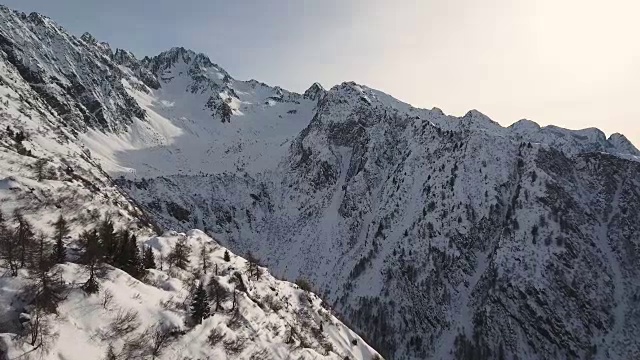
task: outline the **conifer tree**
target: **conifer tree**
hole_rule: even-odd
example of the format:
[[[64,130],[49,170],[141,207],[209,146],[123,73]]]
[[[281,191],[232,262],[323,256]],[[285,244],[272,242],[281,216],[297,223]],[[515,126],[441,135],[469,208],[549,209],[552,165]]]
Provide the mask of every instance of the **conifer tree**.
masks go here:
[[[128,229],[123,229],[118,231],[115,237],[116,239],[116,249],[114,255],[113,264],[117,267],[126,271],[126,269],[130,261],[130,249],[131,247],[129,243],[130,241],[131,235]]]
[[[101,245],[100,237],[96,229],[90,231],[86,231],[80,236],[83,243],[84,249],[82,256],[83,263],[86,264],[89,274],[89,278],[82,288],[89,294],[95,293],[99,291],[99,285],[97,281],[97,275],[99,270],[101,270],[101,266],[104,259],[104,250]]]
[[[33,229],[31,225],[23,216],[17,209],[14,213],[14,218],[17,224],[17,228],[15,230],[15,240],[17,244],[17,258],[20,268],[25,268],[29,259],[34,243],[34,236]]]
[[[116,249],[114,253],[113,264],[137,279],[143,272],[142,259],[137,243],[137,239],[135,235],[130,233],[126,228],[122,230],[118,231],[115,237],[117,245]]]
[[[190,248],[186,242],[186,238],[182,237],[176,243],[170,254],[169,254],[167,259],[170,265],[186,270],[189,264]]]
[[[139,247],[137,245],[137,238],[134,233],[129,239],[127,246],[128,260],[124,269],[128,273],[134,277],[139,277],[142,273],[143,266],[142,265],[142,259],[140,255]]]
[[[17,244],[14,237],[12,233],[7,226],[6,221],[2,212],[0,212],[0,258],[2,258],[10,270],[11,276],[17,276],[19,267],[18,268],[17,255]]]
[[[58,219],[54,224],[54,238],[55,242],[54,249],[52,256],[53,260],[57,263],[64,263],[66,260],[66,250],[63,241],[64,238],[69,234],[70,230],[67,222],[61,214]]]
[[[210,315],[209,299],[201,281],[193,295],[193,299],[191,303],[191,317],[195,324],[201,324],[203,319],[209,317]]]
[[[47,169],[46,167],[49,160],[45,158],[40,158],[34,163],[35,169],[35,174],[38,182],[41,182],[46,177]]]
[[[152,248],[149,246],[145,246],[143,252],[143,267],[146,269],[155,269],[156,267],[155,260]]]
[[[98,232],[102,248],[104,252],[104,260],[110,264],[114,264],[115,259],[117,254],[118,247],[118,243],[112,220],[108,217],[106,217],[101,223],[98,228]]]
[[[229,250],[225,250],[224,255],[223,257],[224,261],[229,262],[230,260],[230,255],[228,251]]]

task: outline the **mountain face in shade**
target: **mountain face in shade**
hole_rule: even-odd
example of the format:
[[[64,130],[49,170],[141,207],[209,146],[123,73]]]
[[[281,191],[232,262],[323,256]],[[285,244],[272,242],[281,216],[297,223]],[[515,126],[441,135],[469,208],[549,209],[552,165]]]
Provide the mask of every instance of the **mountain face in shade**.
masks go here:
[[[4,8],[0,8],[0,85],[14,124],[29,124],[31,133],[40,127],[43,137],[33,136],[34,148],[46,156],[63,158],[66,145],[85,155],[86,170],[106,182],[116,178],[112,196],[131,206],[132,212],[163,229],[182,231],[198,228],[239,254],[251,250],[277,275],[291,281],[306,277],[342,318],[386,359],[550,359],[558,358],[631,359],[640,357],[640,258],[640,153],[621,133],[607,137],[598,129],[570,130],[523,120],[505,128],[475,109],[460,117],[445,115],[440,109],[418,109],[377,90],[348,81],[327,90],[315,82],[303,95],[253,80],[237,80],[203,54],[177,47],[153,57],[138,59],[129,50],[113,49],[87,34],[78,39],[41,14],[26,15]],[[47,148],[44,137],[63,132],[65,146]]]

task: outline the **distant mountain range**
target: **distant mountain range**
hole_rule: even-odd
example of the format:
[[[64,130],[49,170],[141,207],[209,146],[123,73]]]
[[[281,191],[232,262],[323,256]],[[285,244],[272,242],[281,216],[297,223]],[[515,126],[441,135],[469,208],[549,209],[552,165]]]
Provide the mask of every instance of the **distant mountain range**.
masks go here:
[[[136,58],[129,50],[113,49],[87,33],[77,39],[47,17],[35,13],[28,15],[0,7],[0,118],[11,127],[30,134],[23,147],[61,169],[68,164],[84,173],[65,186],[86,198],[67,210],[76,216],[91,210],[114,213],[121,223],[147,231],[200,229],[236,253],[253,252],[277,275],[291,281],[307,278],[344,321],[387,359],[640,359],[640,161],[640,152],[620,133],[608,137],[598,129],[571,130],[520,120],[506,129],[474,109],[462,117],[447,116],[440,109],[419,109],[366,86],[347,81],[328,90],[315,83],[302,95],[253,80],[238,81],[204,55],[177,46],[154,57]],[[3,132],[5,154],[1,159],[3,212],[18,206],[31,207],[34,216],[60,210],[54,204],[70,196],[55,182],[42,189],[25,170],[36,160],[14,153],[15,145]]]

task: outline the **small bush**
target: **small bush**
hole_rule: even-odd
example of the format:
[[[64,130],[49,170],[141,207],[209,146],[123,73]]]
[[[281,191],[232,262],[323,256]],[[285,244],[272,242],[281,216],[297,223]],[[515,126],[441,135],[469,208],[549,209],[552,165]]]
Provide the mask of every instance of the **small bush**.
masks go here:
[[[271,294],[267,294],[264,298],[264,302],[269,308],[275,312],[277,312],[283,309],[284,305],[282,301],[281,301]]]
[[[251,354],[252,355],[248,358],[251,360],[267,360],[272,358],[269,355],[269,351],[265,348],[266,349],[259,350]]]
[[[104,309],[108,309],[108,308],[112,301],[114,296],[112,292],[108,289],[103,292],[102,303],[102,305]]]
[[[117,313],[113,322],[110,326],[111,334],[114,338],[120,338],[138,329],[140,322],[138,312],[134,310],[129,310],[125,312],[121,310]]]
[[[239,311],[235,311],[231,317],[229,319],[227,323],[227,326],[229,329],[236,330],[243,326],[246,326],[248,322],[247,321],[244,317]]]
[[[236,271],[230,279],[229,281],[230,283],[235,285],[236,287],[235,289],[242,292],[246,292],[247,290],[246,286],[242,278],[242,276],[240,272]]]
[[[174,300],[173,296],[166,300],[160,301],[160,305],[163,309],[167,310],[176,311],[180,311],[185,309],[185,305],[182,303]]]
[[[235,339],[231,339],[223,341],[223,345],[225,350],[227,354],[235,355],[238,354],[243,351],[246,346],[247,339],[242,337],[239,337]]]
[[[305,291],[310,292],[312,291],[312,287],[310,282],[307,280],[303,278],[298,278],[295,283],[299,288]]]
[[[148,334],[146,331],[141,333],[136,336],[129,337],[125,339],[123,348],[121,353],[123,359],[138,359],[143,358],[147,355],[149,351],[148,344]]]
[[[328,356],[330,353],[334,351],[334,347],[333,347],[332,343],[328,342],[326,342],[322,344],[323,349],[325,350],[325,354]]]
[[[151,346],[151,354],[153,358],[158,357],[161,353],[163,349],[167,347],[173,338],[173,332],[169,328],[165,326],[159,325],[155,329],[151,330],[152,337]]]
[[[212,347],[214,347],[224,339],[224,335],[221,330],[217,329],[219,328],[215,328],[210,331],[208,337],[207,335],[207,340],[208,344]]]

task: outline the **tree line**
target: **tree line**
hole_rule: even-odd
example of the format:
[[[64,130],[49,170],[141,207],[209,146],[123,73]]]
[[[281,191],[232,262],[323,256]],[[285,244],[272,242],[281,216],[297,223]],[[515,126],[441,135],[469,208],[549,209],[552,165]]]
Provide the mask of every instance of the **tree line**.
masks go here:
[[[120,269],[138,279],[143,278],[147,269],[156,269],[156,260],[150,246],[138,247],[136,235],[125,228],[117,229],[111,219],[106,217],[93,227],[84,231],[77,237],[79,246],[69,249],[66,242],[71,232],[68,220],[61,215],[52,223],[51,235],[36,230],[20,211],[16,209],[10,218],[0,212],[0,261],[11,277],[27,275],[30,284],[24,295],[30,305],[34,305],[34,310],[30,312],[30,320],[26,328],[30,344],[36,348],[45,346],[48,329],[46,314],[57,314],[59,303],[66,298],[71,287],[63,281],[61,264],[72,262],[83,265],[88,279],[81,285],[81,289],[88,294],[94,294],[100,291],[100,279],[108,268],[107,264]],[[247,287],[240,271],[235,271],[229,280],[234,289],[227,289],[218,276],[218,266],[209,262],[210,251],[204,243],[199,254],[198,274],[213,273],[208,282],[201,280],[194,283],[189,298],[187,314],[192,325],[197,325],[215,312],[235,312],[238,308],[238,292],[247,292]],[[191,270],[191,250],[186,238],[182,236],[175,244],[165,258],[160,257],[158,266],[162,269],[163,264],[185,270]],[[258,259],[249,252],[246,256],[247,261],[246,274],[249,279],[259,280],[262,274]],[[232,261],[229,252],[225,250],[223,260],[227,262]],[[230,306],[224,303],[231,302]]]
[[[194,286],[191,292],[191,301],[189,309],[189,314],[193,324],[199,324],[214,312],[236,311],[238,302],[238,291],[247,293],[247,288],[240,272],[236,271],[231,277],[230,282],[233,286],[233,291],[228,291],[218,278],[217,267],[216,265],[213,275],[206,284],[203,280],[199,281],[197,286]],[[249,251],[246,256],[247,263],[246,267],[247,275],[249,279],[253,278],[258,281],[262,274],[259,259]],[[206,261],[206,253],[204,244],[201,253],[201,269],[205,274],[208,267]],[[229,252],[226,249],[222,259],[227,262],[231,261]],[[224,307],[223,303],[230,300],[232,302],[230,310]],[[180,241],[178,241],[175,248],[179,247]]]
[[[80,250],[78,256],[68,256],[65,240],[71,232],[68,221],[61,215],[53,222],[51,236],[41,231],[36,231],[34,227],[19,210],[15,210],[10,218],[0,211],[0,262],[10,276],[24,275],[29,281],[29,285],[24,288],[21,295],[33,309],[29,313],[30,318],[24,329],[28,343],[36,349],[46,347],[49,329],[46,314],[57,314],[59,303],[65,299],[70,289],[62,277],[62,268],[58,265],[70,261],[84,265],[88,274],[88,280],[81,286],[84,291],[90,294],[99,292],[99,284],[97,280],[108,264],[121,269],[138,279],[144,275],[146,269],[155,268],[155,261],[151,247],[138,248],[135,234],[126,229],[116,230],[111,219],[106,218],[92,229],[85,231],[79,235]]]
[[[35,230],[33,226],[23,215],[20,211],[16,209],[10,219],[0,212],[0,259],[8,270],[10,276],[18,276],[21,269],[25,269],[30,276],[37,274],[36,278],[40,279],[43,287],[42,291],[45,295],[51,293],[47,286],[55,282],[47,280],[52,273],[60,273],[56,266],[71,260],[86,266],[89,277],[82,288],[90,294],[98,291],[97,274],[103,270],[103,264],[108,264],[121,269],[136,278],[142,277],[146,269],[155,268],[155,260],[151,247],[138,248],[136,236],[127,229],[116,230],[112,219],[106,218],[91,230],[87,230],[80,234],[79,238],[81,247],[79,256],[73,260],[68,257],[65,239],[70,233],[70,228],[67,220],[61,214],[53,224],[52,235],[48,236],[43,232]]]

